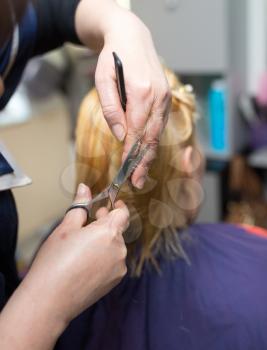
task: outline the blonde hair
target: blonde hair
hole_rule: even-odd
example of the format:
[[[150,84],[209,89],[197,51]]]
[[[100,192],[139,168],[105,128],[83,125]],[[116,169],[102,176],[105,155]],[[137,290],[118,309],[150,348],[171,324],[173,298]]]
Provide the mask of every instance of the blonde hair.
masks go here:
[[[183,151],[188,146],[194,146],[195,138],[195,99],[188,86],[183,86],[174,74],[170,70],[164,69],[172,92],[172,104],[168,122],[160,141],[157,158],[153,163],[149,172],[149,178],[143,190],[139,191],[134,189],[130,185],[124,187],[119,196],[129,207],[131,214],[131,224],[124,237],[128,243],[128,258],[132,273],[137,276],[141,274],[142,269],[145,263],[150,261],[157,268],[156,256],[158,252],[166,253],[169,257],[181,255],[182,251],[177,230],[185,229],[192,217],[191,213],[180,205],[181,201],[189,201],[188,196],[192,195],[192,189],[188,191],[186,184],[187,176],[181,166]],[[77,181],[89,184],[93,194],[101,192],[112,180],[121,163],[123,144],[117,141],[110,131],[102,113],[96,89],[93,89],[84,100],[80,110],[76,132],[77,170]]]

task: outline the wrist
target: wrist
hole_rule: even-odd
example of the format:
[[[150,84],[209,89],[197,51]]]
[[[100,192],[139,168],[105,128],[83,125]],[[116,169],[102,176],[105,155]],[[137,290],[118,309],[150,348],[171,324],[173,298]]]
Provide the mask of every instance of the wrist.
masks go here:
[[[88,47],[99,51],[103,48],[104,44],[108,42],[110,38],[119,39],[124,31],[127,33],[127,37],[136,36],[139,30],[142,35],[151,34],[142,21],[132,12],[118,5],[116,1],[112,0],[98,0],[97,7],[95,0],[81,0],[77,8],[75,16],[75,25],[77,34],[80,40]]]
[[[123,13],[117,13],[109,17],[105,24],[104,31],[103,30],[104,36],[104,42],[107,43],[122,41],[126,39],[127,43],[132,41],[140,40],[140,36],[144,41],[147,37],[151,41],[151,35],[149,30],[143,22],[133,13],[127,10],[122,9]]]
[[[57,339],[68,325],[68,323],[56,299],[51,286],[48,286],[46,281],[41,281],[40,277],[37,280],[31,276],[29,271],[29,274],[21,284],[21,292],[20,290],[21,297],[25,304],[28,305],[31,312],[33,321],[36,319],[45,326],[47,331],[51,334],[53,338]]]
[[[58,338],[65,329],[67,325],[56,311],[56,307],[49,302],[49,298],[43,293],[40,292],[40,288],[35,288],[30,281],[26,278],[15,292],[2,312],[0,319],[0,348],[11,349],[21,349],[32,348],[40,350],[53,348]],[[16,335],[14,338],[14,329],[16,329]]]
[[[82,43],[88,47],[97,50],[101,50],[104,44],[104,39],[106,32],[108,29],[106,23],[111,17],[117,16],[117,13],[122,10],[117,4],[115,0],[98,0],[97,5],[95,0],[81,0],[76,10],[75,17],[75,26],[77,34]]]

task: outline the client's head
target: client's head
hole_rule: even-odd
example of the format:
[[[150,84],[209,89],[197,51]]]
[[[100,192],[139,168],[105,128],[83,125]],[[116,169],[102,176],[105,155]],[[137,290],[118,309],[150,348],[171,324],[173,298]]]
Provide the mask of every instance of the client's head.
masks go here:
[[[128,243],[128,255],[129,263],[133,273],[138,276],[141,272],[143,265],[149,261],[157,267],[156,254],[165,254],[169,257],[173,257],[183,253],[178,232],[184,230],[193,219],[201,201],[201,187],[198,181],[202,166],[201,155],[197,148],[195,137],[195,100],[189,86],[183,86],[174,74],[170,70],[164,69],[172,92],[172,105],[167,125],[162,135],[157,157],[150,168],[148,179],[143,190],[135,190],[128,182],[118,196],[128,205],[131,215],[131,221],[129,229],[125,234],[125,238]],[[93,195],[102,191],[113,179],[121,164],[123,145],[114,138],[103,116],[97,93],[94,88],[84,100],[81,107],[76,133],[77,167],[77,180],[90,186]]]

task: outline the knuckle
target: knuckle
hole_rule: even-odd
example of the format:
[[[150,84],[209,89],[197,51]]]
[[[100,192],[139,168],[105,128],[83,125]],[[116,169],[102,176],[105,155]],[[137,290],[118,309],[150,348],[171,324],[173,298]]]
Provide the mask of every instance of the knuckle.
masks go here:
[[[59,224],[59,225],[55,230],[54,232],[58,235],[64,234],[64,233],[68,231],[68,227],[69,225],[67,221],[65,219],[63,222]]]
[[[130,224],[130,215],[128,212],[126,221],[125,223],[124,230],[125,231],[129,228]]]
[[[154,157],[154,154],[156,151],[158,147],[159,143],[159,138],[157,137],[152,137],[148,135],[146,141],[146,143],[148,147],[149,151],[146,153],[148,153],[146,158],[144,159],[150,159],[153,154]]]
[[[121,273],[121,277],[127,276],[126,275],[128,270],[126,264],[125,264],[123,268]]]
[[[164,100],[168,103],[170,103],[171,99],[172,96],[171,91],[168,85],[163,92],[163,96]]]
[[[157,93],[158,97],[157,99],[159,105],[169,105],[171,101],[171,92],[169,87],[167,86],[159,90],[158,95]],[[165,113],[165,110],[164,111]]]
[[[117,238],[121,231],[119,226],[116,224],[112,222],[111,221],[111,225],[109,227],[109,233],[112,240]]]
[[[127,266],[125,262],[122,264],[121,264],[119,269],[118,270],[118,276],[117,276],[120,281],[127,273]]]
[[[123,218],[122,216],[123,220],[124,228],[128,228],[130,218],[130,214],[128,209],[126,210],[124,210],[123,213]]]
[[[69,232],[69,229],[67,225],[68,224],[62,223],[53,231],[53,235],[52,233],[48,238],[49,240],[52,239],[54,238],[52,237],[58,237],[56,238],[64,239],[68,236]]]
[[[121,257],[124,262],[127,256],[127,249],[125,245],[123,244],[122,248],[121,249]]]
[[[101,241],[102,245],[106,247],[107,246],[109,246],[110,242],[111,239],[109,234],[110,230],[109,229],[105,224],[96,222],[94,222],[90,224],[88,229],[90,233],[91,236],[94,235],[94,237],[97,241]]]
[[[140,127],[142,126],[134,126],[136,127],[131,127],[131,129],[128,129],[128,132],[127,137],[130,142],[131,142],[131,146],[132,146],[136,139],[140,137],[144,132],[144,126]]]
[[[153,89],[151,81],[143,81],[142,84],[136,84],[135,88],[134,86],[134,91],[137,91],[141,99],[146,99],[150,97],[152,93]]]

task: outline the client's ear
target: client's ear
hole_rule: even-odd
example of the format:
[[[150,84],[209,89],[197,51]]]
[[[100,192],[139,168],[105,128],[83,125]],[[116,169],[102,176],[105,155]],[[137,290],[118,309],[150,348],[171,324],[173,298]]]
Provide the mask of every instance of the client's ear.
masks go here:
[[[202,174],[203,174],[204,166],[205,161],[201,153],[198,149],[191,146],[186,146],[183,152],[182,159],[182,171],[189,177],[197,179],[201,178]]]
[[[194,172],[193,157],[193,148],[192,146],[188,146],[184,149],[181,161],[182,165],[182,171],[187,174],[185,175],[190,175]]]

